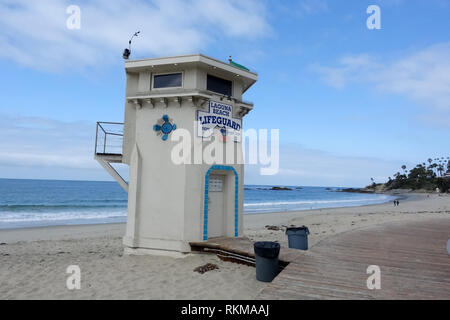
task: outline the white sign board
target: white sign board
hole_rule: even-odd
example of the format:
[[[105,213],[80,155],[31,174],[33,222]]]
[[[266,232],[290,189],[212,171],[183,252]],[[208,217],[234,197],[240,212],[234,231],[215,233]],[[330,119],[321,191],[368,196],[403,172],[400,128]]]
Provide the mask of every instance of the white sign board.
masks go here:
[[[222,192],[223,190],[223,178],[219,177],[210,177],[209,186],[209,191],[212,192]]]
[[[197,110],[197,132],[198,136],[206,138],[211,136],[215,128],[220,131],[224,137],[230,137],[237,141],[241,141],[242,120],[240,119],[233,118],[233,111],[232,106],[214,101],[209,101],[209,110],[207,111]]]

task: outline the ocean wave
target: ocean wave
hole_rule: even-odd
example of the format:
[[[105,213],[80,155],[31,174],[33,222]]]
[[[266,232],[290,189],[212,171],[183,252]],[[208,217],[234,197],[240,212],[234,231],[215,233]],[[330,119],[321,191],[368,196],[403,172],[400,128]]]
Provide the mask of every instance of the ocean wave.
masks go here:
[[[377,198],[357,199],[332,200],[316,200],[294,201],[286,201],[270,202],[248,203],[244,203],[244,207],[248,207],[269,206],[293,205],[312,204],[325,204],[340,203],[338,204],[347,203],[355,203],[366,202],[383,201],[387,199],[387,196],[381,196]]]
[[[92,211],[86,212],[75,212],[71,211],[67,212],[47,213],[36,214],[31,212],[25,213],[16,213],[0,214],[0,223],[22,223],[26,222],[30,223],[35,222],[56,221],[93,220],[97,220],[117,218],[126,218],[126,210],[115,211],[93,212]]]
[[[92,208],[90,209],[113,208],[126,208],[126,200],[123,204],[74,204],[54,204],[50,205],[46,204],[22,204],[0,205],[0,213],[3,211],[27,211],[31,210],[36,211],[50,210],[55,211],[53,210],[63,211],[66,209],[87,209]]]

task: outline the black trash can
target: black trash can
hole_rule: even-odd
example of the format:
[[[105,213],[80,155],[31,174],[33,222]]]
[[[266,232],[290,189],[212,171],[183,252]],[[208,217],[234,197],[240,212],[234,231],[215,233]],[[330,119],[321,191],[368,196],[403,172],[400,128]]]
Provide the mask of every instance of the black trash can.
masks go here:
[[[268,242],[265,241],[261,242],[256,242],[254,245],[255,256],[256,270],[256,276],[257,280],[264,282],[271,282],[275,278],[278,273],[279,267],[279,263],[278,259],[280,250],[280,244],[275,242]]]
[[[288,237],[289,248],[291,248],[303,250],[308,250],[308,241],[309,229],[305,226],[301,226],[303,227],[288,227],[286,230],[286,234]]]

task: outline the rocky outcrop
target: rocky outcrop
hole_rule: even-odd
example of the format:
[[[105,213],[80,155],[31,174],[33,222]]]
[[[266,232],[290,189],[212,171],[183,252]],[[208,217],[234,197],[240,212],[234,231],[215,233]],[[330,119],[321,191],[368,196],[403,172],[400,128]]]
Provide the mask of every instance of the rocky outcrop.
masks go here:
[[[286,187],[282,187],[274,186],[276,187],[272,187],[270,190],[285,191],[289,191],[293,189]]]

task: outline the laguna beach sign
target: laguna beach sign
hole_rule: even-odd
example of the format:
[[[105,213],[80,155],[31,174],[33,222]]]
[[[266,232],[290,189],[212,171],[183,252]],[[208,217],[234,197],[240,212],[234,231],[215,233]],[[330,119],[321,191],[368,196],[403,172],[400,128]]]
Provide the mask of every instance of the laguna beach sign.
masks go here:
[[[208,138],[213,134],[214,129],[218,129],[224,137],[232,137],[236,141],[241,141],[241,136],[242,120],[240,119],[233,118],[233,106],[213,101],[209,101],[209,109],[207,112],[199,110],[197,112],[197,134],[199,137]]]

